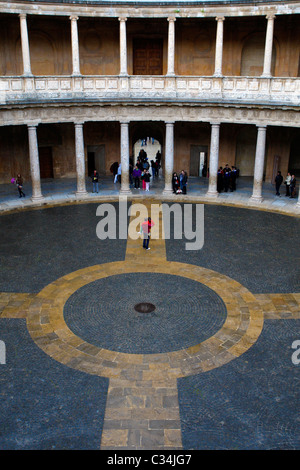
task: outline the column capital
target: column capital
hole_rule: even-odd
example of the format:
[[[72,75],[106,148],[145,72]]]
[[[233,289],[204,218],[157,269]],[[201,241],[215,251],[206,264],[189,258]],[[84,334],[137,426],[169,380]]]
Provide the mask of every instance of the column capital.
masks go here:
[[[122,21],[125,22],[127,21],[127,17],[119,17],[118,19],[121,23]]]
[[[129,125],[130,121],[128,120],[123,120],[118,122],[120,122],[120,125]]]
[[[27,15],[26,13],[20,13],[19,16],[20,19],[26,19]]]
[[[165,123],[166,127],[167,125],[172,126],[175,124],[175,121],[166,121]]]
[[[225,21],[225,17],[223,16],[218,16],[214,19],[218,22],[222,22]]]
[[[175,22],[176,20],[176,18],[172,16],[171,16],[167,18],[167,21],[171,22]]]
[[[258,124],[256,125],[257,129],[265,129],[266,130],[267,129],[267,125],[264,125]]]
[[[269,22],[269,20],[274,20],[276,16],[276,14],[272,12],[273,13],[268,13],[266,16],[266,18]]]
[[[84,123],[84,121],[78,121],[74,122],[75,127],[82,127]]]
[[[75,15],[72,15],[68,18],[72,21],[78,21],[79,17]]]
[[[221,122],[214,121],[209,123],[212,125],[210,126],[215,127],[220,127],[221,123]]]

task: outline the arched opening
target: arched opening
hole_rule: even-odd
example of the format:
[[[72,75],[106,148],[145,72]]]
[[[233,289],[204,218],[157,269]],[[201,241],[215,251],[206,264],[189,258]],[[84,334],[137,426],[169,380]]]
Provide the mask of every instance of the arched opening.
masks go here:
[[[156,161],[157,157],[159,158],[160,166],[159,176],[162,176],[164,157],[164,139],[165,127],[164,123],[158,122],[146,122],[142,123],[136,123],[131,126],[131,153],[130,157],[132,166],[136,164],[139,155],[143,155],[144,159],[148,162],[151,170],[151,161]]]

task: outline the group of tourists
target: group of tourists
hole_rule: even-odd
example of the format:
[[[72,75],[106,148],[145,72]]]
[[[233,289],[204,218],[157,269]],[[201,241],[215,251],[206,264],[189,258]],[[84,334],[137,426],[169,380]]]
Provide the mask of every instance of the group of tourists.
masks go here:
[[[182,170],[179,175],[175,172],[173,174],[172,179],[172,183],[173,193],[176,194],[186,194],[187,192],[188,177],[186,171]]]
[[[286,188],[286,192],[285,197],[289,197],[292,198],[296,197],[296,180],[295,175],[291,175],[288,171],[286,178],[284,182]],[[280,187],[283,182],[283,178],[281,172],[282,171],[278,171],[276,177],[275,176],[276,195],[280,197]]]
[[[150,172],[150,167],[146,152],[142,149],[140,152],[135,166],[133,168],[132,161],[130,164],[129,174],[130,178],[130,185],[135,189],[140,189],[141,182],[143,191],[149,191],[151,178],[155,178],[158,174],[160,166],[161,158],[160,152],[157,153],[155,162],[151,161],[152,176]],[[239,175],[239,170],[234,166],[230,167],[227,163],[224,168],[220,167],[217,174],[217,190],[219,193],[223,191],[227,192],[236,190],[236,181]],[[279,170],[275,178],[276,196],[280,196],[280,188],[283,182],[286,188],[286,197],[292,198],[296,198],[296,180],[295,175],[288,172],[284,182],[281,172]],[[174,194],[187,194],[188,175],[186,171],[182,170],[179,175],[174,171],[172,178],[172,188]],[[25,197],[23,189],[23,178],[19,173],[16,178],[11,178],[11,183],[16,184],[20,198]],[[111,171],[114,176],[114,182],[121,182],[121,163],[115,162],[111,167]],[[91,176],[93,186],[92,193],[99,193],[99,172],[95,169]]]
[[[134,188],[136,189],[140,189],[140,183],[142,180],[142,188],[145,192],[150,190],[150,183],[151,175],[148,169],[144,169],[142,170],[136,165],[133,170],[132,174],[132,178],[134,182]]]
[[[232,192],[236,190],[236,181],[239,175],[239,170],[234,166],[230,167],[227,163],[223,169],[223,167],[219,167],[217,175],[217,190],[219,193],[223,191],[228,193],[228,191]]]
[[[149,164],[149,162],[147,154],[144,149],[141,149],[139,153],[137,158],[136,165],[141,171],[145,170],[149,170],[149,172],[151,167],[152,177],[154,178],[159,176],[159,170],[161,167],[161,155],[160,151],[157,151],[155,159],[155,161],[152,159]]]

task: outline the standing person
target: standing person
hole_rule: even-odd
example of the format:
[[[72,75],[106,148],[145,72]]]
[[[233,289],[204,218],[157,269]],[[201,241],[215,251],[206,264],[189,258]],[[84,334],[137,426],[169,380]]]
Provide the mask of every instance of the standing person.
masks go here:
[[[111,165],[110,170],[112,174],[113,172],[113,177],[115,181],[115,177],[117,173],[118,167],[118,162],[115,162]]]
[[[133,171],[133,176],[135,185],[135,189],[140,189],[140,181],[141,173],[142,173],[140,169],[139,169],[137,165],[136,165]]]
[[[230,189],[231,191],[232,192],[236,190],[236,185],[237,171],[235,166],[232,166],[231,173]]]
[[[290,198],[291,198],[295,197],[296,193],[296,180],[295,175],[293,175],[291,176],[290,185]]]
[[[286,192],[285,196],[287,197],[290,196],[290,186],[291,176],[289,172],[288,172],[284,183],[286,186]]]
[[[156,160],[160,166],[161,160],[161,154],[159,150],[158,150],[156,154]]]
[[[117,180],[120,184],[121,182],[121,162],[118,167],[118,168],[117,172],[115,176],[114,183],[117,183]]]
[[[93,193],[96,192],[98,193],[99,188],[98,184],[99,179],[99,175],[97,171],[98,170],[94,170],[94,171],[91,177],[93,185],[93,191],[92,191]]]
[[[174,172],[172,178],[172,184],[173,192],[176,194],[179,188],[179,180],[178,176],[176,172]]]
[[[144,177],[145,183],[145,190],[148,191],[149,191],[150,181],[151,176],[149,170],[146,170],[145,173]]]
[[[279,189],[280,191],[280,187],[283,181],[283,178],[281,174],[281,171],[278,171],[277,175],[275,179],[276,191],[276,195],[279,196],[280,196]]]
[[[134,186],[133,185],[133,166],[131,162],[129,164],[129,175],[130,187]]]
[[[223,189],[224,185],[223,184],[223,170],[221,166],[218,170],[217,177],[217,191],[220,193]]]
[[[142,224],[141,231],[142,229],[143,239],[143,248],[149,250],[150,250],[149,243],[150,239],[151,229],[154,225],[154,223],[149,216],[147,220],[147,217]]]
[[[18,190],[20,199],[21,197],[25,197],[25,193],[23,191],[23,179],[20,174],[18,174],[16,179],[16,183]]]
[[[155,174],[158,178],[159,174],[159,170],[161,167],[161,152],[158,150],[156,154],[156,170]]]
[[[180,188],[183,194],[186,194],[187,180],[187,174],[183,169],[180,174],[179,181],[180,179]]]
[[[158,177],[159,175],[159,171],[160,165],[157,159],[155,162],[155,177]]]
[[[146,172],[144,169],[141,174],[142,186],[142,188],[145,192],[146,188],[146,184],[145,177]]]
[[[229,187],[230,183],[231,172],[230,168],[228,164],[226,164],[223,171],[224,177],[224,188],[225,192],[228,192]]]
[[[156,172],[156,165],[154,161],[155,160],[151,160],[151,167],[153,180],[155,178]]]

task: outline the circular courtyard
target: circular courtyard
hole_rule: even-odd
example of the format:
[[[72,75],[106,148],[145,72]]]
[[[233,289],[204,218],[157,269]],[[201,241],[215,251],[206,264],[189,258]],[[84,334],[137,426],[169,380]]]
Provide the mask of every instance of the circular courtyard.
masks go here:
[[[297,428],[294,410],[298,397],[296,387],[298,370],[291,360],[291,345],[300,331],[299,298],[299,218],[244,208],[205,205],[204,245],[201,250],[185,250],[186,239],[174,240],[172,226],[170,240],[150,240],[151,251],[142,250],[142,240],[114,239],[99,240],[96,233],[98,204],[90,203],[40,208],[1,215],[0,234],[1,238],[0,307],[1,338],[7,345],[7,364],[0,369],[4,398],[0,414],[12,431],[21,419],[28,425],[3,437],[3,448],[99,448],[99,436],[110,432],[110,424],[105,424],[105,409],[117,410],[120,415],[126,411],[118,408],[123,401],[122,395],[117,399],[115,394],[145,384],[147,392],[156,386],[154,395],[167,391],[163,403],[169,403],[177,383],[180,420],[175,422],[181,429],[183,448],[216,448],[297,448],[291,429]],[[11,401],[38,402],[38,407],[11,408]],[[47,435],[37,430],[37,412],[43,423],[52,422]],[[70,423],[82,420],[81,441],[77,440],[78,431]],[[134,397],[136,392],[132,389],[128,407],[142,406]],[[248,429],[248,441],[239,425],[241,421]],[[219,422],[232,423],[224,433]],[[276,432],[286,421],[290,424],[281,433]],[[133,419],[128,432],[137,432]],[[151,409],[153,399],[150,395],[145,398]],[[162,435],[155,431],[152,444]],[[110,393],[107,380],[116,386]],[[165,250],[156,251],[159,243],[163,243]],[[284,391],[286,382],[290,384],[290,392]],[[58,409],[65,410],[62,416],[57,415]],[[118,217],[118,203],[113,203]],[[258,415],[257,424],[251,417]]]

